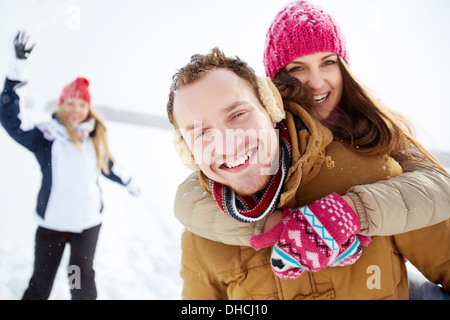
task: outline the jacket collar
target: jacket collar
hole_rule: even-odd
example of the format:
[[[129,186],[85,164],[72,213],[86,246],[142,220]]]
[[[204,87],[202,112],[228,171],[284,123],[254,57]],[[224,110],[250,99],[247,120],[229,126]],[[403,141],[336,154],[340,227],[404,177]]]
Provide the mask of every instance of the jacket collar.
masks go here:
[[[64,141],[69,140],[68,134],[66,129],[59,118],[55,115],[53,115],[51,121],[43,123],[38,124],[37,127],[43,134],[46,139],[51,141],[56,140],[60,140]]]
[[[52,113],[52,120],[48,122],[38,124],[37,127],[44,135],[46,139],[51,141],[56,139],[61,140],[70,141],[69,136],[66,129],[61,120],[56,113]],[[89,132],[89,137],[95,136],[97,124],[95,122],[93,130]]]
[[[330,130],[314,118],[304,109],[297,104],[292,102],[285,102],[286,118],[285,122],[292,142],[292,162],[285,181],[283,193],[280,198],[279,207],[284,207],[288,202],[294,198],[298,188],[311,182],[321,169],[323,164],[328,168],[334,167],[334,163],[329,156],[326,156],[326,148],[333,140],[333,136]],[[304,125],[303,129],[297,130],[296,122],[300,120]]]

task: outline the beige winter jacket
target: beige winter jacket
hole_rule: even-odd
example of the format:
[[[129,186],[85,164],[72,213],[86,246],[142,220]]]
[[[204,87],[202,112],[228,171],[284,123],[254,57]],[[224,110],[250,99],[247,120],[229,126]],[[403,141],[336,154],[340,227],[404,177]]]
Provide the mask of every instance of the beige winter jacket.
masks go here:
[[[311,119],[308,114],[300,112],[302,118],[312,135],[298,136],[298,149],[303,156],[293,156],[293,165],[289,172],[279,206],[290,207],[301,206],[335,191],[342,194],[354,184],[364,184],[395,176],[383,185],[367,185],[360,190],[356,188],[351,189],[366,207],[366,219],[361,218],[367,234],[373,234],[370,230],[400,233],[427,225],[434,226],[389,237],[373,237],[372,243],[364,249],[362,257],[353,265],[345,267],[327,268],[315,273],[307,272],[294,280],[279,280],[272,272],[270,266],[270,247],[256,252],[247,246],[249,235],[260,233],[261,225],[237,223],[219,210],[209,194],[200,187],[198,179],[193,176],[180,186],[175,203],[176,211],[180,217],[205,234],[200,236],[188,231],[184,233],[182,241],[182,267],[181,274],[184,281],[183,298],[188,299],[355,299],[408,299],[408,293],[406,272],[403,257],[407,257],[432,281],[442,284],[446,290],[450,290],[450,220],[442,217],[436,218],[436,214],[442,210],[447,211],[450,205],[448,196],[448,177],[438,171],[430,175],[436,186],[422,187],[427,183],[422,180],[417,185],[407,182],[399,188],[398,174],[402,172],[401,167],[390,158],[385,156],[366,158],[344,147],[340,143],[332,142],[326,129]],[[336,167],[328,170],[322,166],[325,161],[324,153],[332,157]],[[227,245],[221,241],[236,238],[245,246]],[[392,198],[393,206],[377,204]],[[372,219],[371,212],[379,214],[380,218]],[[192,197],[193,193],[199,195],[200,201]],[[431,203],[438,199],[436,209]],[[412,198],[420,197],[425,204]],[[217,237],[211,241],[205,237]],[[400,203],[396,198],[404,198]],[[428,216],[423,220],[421,214]],[[396,197],[390,197],[396,191]],[[429,198],[423,196],[425,191]]]

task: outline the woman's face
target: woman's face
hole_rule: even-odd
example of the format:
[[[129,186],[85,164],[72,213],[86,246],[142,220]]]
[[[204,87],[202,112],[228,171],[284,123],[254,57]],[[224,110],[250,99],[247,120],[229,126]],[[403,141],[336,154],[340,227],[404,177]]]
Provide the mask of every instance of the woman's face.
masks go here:
[[[81,99],[77,98],[72,98],[74,99],[69,99],[64,102],[60,107],[65,118],[72,123],[74,127],[75,127],[86,120],[88,116],[89,112],[89,104],[85,101]]]
[[[311,115],[321,121],[326,119],[341,100],[343,91],[343,78],[338,61],[338,57],[335,53],[329,52],[322,52],[303,56],[295,59],[286,66],[286,69],[290,75],[297,79],[310,90],[313,96],[314,102],[309,106]]]

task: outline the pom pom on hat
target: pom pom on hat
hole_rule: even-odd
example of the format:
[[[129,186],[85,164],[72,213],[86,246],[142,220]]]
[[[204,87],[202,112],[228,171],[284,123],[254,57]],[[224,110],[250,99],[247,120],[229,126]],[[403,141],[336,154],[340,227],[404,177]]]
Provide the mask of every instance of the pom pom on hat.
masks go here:
[[[90,104],[90,94],[88,89],[89,85],[89,81],[85,78],[79,77],[74,80],[74,81],[63,88],[59,101],[58,105],[60,105],[64,102],[70,99],[77,98],[81,99],[85,101]]]
[[[348,56],[346,42],[345,38],[339,26],[331,16],[319,7],[307,1],[296,1],[289,4],[278,13],[272,23],[266,35],[266,39],[264,57],[264,63],[267,76],[273,79],[278,72],[293,60],[302,56],[319,52],[332,52],[338,54],[348,64]]]

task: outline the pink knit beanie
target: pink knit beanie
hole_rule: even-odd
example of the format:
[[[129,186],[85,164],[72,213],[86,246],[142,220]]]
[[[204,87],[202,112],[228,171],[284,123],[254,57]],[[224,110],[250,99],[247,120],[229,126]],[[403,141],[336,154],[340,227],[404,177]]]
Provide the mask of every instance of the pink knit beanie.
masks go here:
[[[273,79],[278,72],[293,60],[302,56],[319,52],[332,52],[338,54],[348,65],[348,56],[346,48],[346,41],[340,28],[331,16],[319,7],[307,1],[296,1],[289,4],[277,14],[267,33],[266,38],[264,57],[264,63],[267,76]]]

